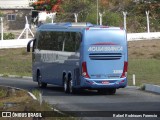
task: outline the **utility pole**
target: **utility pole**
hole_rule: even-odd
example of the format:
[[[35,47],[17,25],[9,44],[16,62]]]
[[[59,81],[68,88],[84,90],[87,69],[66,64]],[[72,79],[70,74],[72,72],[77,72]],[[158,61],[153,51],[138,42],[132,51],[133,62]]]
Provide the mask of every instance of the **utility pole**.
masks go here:
[[[3,40],[3,18],[2,17],[0,18],[1,24],[1,40]]]
[[[100,25],[102,25],[102,18],[103,14],[101,13],[99,13],[100,21]]]
[[[75,21],[76,24],[78,21],[78,14],[76,13],[74,13]]]
[[[126,24],[126,20],[127,12],[123,12],[124,20],[124,27],[125,31],[127,28]]]
[[[53,24],[56,17],[56,12],[55,12],[53,13],[52,14],[52,22]]]
[[[25,28],[27,28],[26,31],[26,39],[28,39],[28,32],[29,26],[27,16],[25,16],[26,21]]]
[[[97,24],[98,26],[99,16],[99,0],[97,0]]]
[[[146,11],[147,21],[147,32],[150,33],[150,28],[149,23],[150,25],[149,16],[149,11]]]

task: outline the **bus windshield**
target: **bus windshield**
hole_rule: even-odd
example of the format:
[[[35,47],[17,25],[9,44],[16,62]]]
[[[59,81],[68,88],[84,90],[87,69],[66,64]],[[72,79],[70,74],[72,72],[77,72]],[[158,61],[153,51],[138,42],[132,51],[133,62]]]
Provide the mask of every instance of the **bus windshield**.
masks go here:
[[[114,44],[121,44],[119,45],[125,44],[124,40],[125,36],[123,35],[125,35],[123,30],[117,30],[113,31],[109,30],[89,30],[87,31],[86,40],[87,40],[86,43],[89,44],[93,43],[97,43],[97,41],[101,43],[102,45],[102,43],[106,44],[104,43],[108,44],[107,43],[111,45]]]

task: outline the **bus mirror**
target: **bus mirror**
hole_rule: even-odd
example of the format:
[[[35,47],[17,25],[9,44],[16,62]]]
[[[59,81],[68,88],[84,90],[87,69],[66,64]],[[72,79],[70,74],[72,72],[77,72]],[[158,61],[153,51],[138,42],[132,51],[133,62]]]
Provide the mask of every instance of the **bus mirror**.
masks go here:
[[[30,52],[31,44],[35,39],[33,39],[29,41],[27,45],[27,52]]]

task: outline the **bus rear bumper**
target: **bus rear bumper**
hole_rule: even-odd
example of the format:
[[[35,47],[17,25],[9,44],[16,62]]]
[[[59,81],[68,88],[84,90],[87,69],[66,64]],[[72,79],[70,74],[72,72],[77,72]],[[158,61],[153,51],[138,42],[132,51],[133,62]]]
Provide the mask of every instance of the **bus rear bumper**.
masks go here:
[[[123,88],[127,86],[127,78],[119,78],[121,79],[116,80],[118,79],[103,80],[105,79],[95,80],[87,79],[83,79],[83,82],[82,82],[80,87],[84,89],[100,89],[109,88],[113,88],[118,89],[119,88]]]

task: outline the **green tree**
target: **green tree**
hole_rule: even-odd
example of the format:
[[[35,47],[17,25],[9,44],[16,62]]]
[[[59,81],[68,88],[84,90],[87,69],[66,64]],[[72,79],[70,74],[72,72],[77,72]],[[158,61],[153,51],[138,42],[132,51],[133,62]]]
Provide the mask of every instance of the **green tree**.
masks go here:
[[[0,11],[0,17],[3,17],[4,14]]]
[[[122,12],[127,10],[127,28],[128,32],[146,32],[146,16],[145,11],[148,10],[150,11],[150,25],[151,31],[160,31],[160,1],[158,0],[144,0],[147,2],[133,2],[133,0],[98,0],[99,2],[99,12],[103,13],[103,25],[116,26],[123,26],[123,16]],[[97,22],[97,0],[62,0],[62,1],[59,7],[63,11],[58,12],[56,18],[56,22],[74,22],[74,13],[78,13],[78,22],[90,22],[94,24],[98,23]],[[51,0],[51,4],[55,4],[57,3],[55,2],[59,0]]]
[[[78,19],[79,22],[86,21],[86,19],[89,13],[93,11],[95,11],[93,5],[93,3],[97,4],[94,2],[92,2],[96,0],[73,0],[75,1],[71,0],[65,0],[61,6],[61,9],[62,7],[64,12],[58,14],[58,20],[64,19],[62,20],[67,21],[74,21],[74,13],[78,13],[79,14]]]

